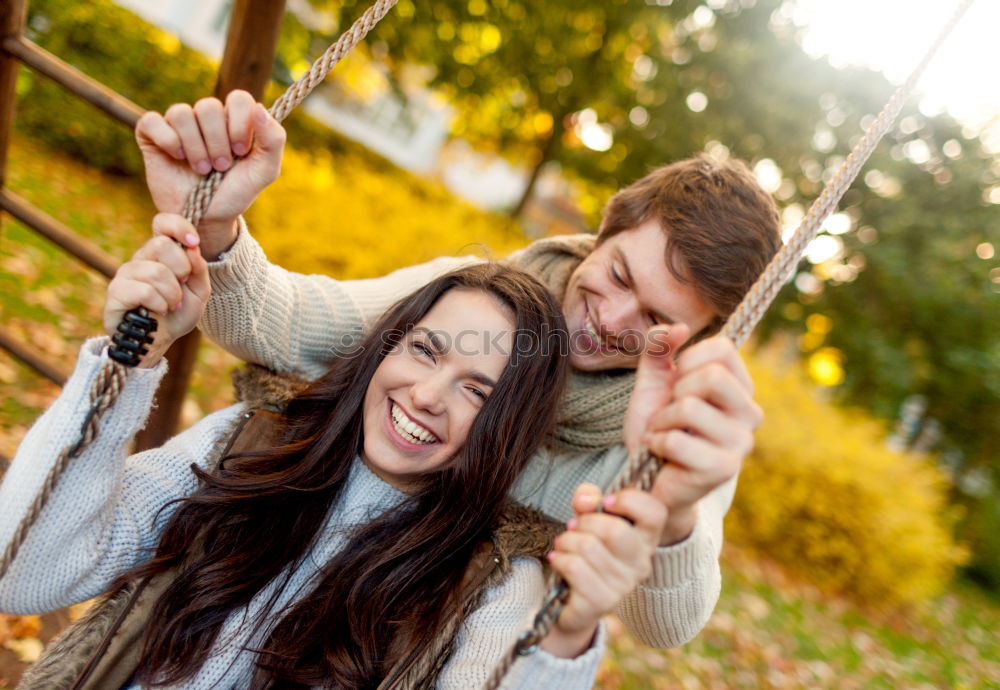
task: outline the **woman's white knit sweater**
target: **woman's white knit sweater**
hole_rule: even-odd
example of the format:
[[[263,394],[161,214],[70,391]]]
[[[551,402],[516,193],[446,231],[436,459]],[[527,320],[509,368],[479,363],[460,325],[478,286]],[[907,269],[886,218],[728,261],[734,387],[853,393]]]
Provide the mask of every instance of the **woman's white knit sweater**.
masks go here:
[[[281,372],[292,372],[313,379],[325,374],[335,357],[350,354],[365,332],[393,303],[442,274],[480,260],[475,257],[446,257],[398,270],[382,278],[339,282],[326,276],[294,274],[269,263],[260,245],[252,238],[241,218],[236,244],[209,266],[213,292],[199,327],[213,340],[237,356]],[[656,550],[651,577],[624,600],[617,611],[631,633],[646,644],[657,647],[677,647],[694,638],[710,617],[720,592],[721,576],[718,561],[723,541],[723,519],[731,503],[736,484],[734,478],[700,500],[694,532],[683,542]],[[606,487],[626,460],[627,450],[621,445],[597,452],[539,451],[523,474],[515,493],[517,499],[563,522],[572,517],[571,498],[576,487],[585,481]]]
[[[135,433],[143,427],[167,363],[162,362],[155,368],[133,370],[116,405],[104,415],[95,441],[71,463],[6,576],[0,582],[0,610],[11,613],[41,613],[86,600],[106,590],[115,578],[148,558],[173,510],[167,503],[190,494],[198,487],[190,464],[207,469],[220,443],[230,435],[243,407],[238,404],[211,415],[160,448],[129,456],[126,451]],[[253,671],[254,655],[246,649],[264,643],[275,618],[273,614],[300,599],[314,584],[320,567],[345,546],[349,531],[395,505],[404,496],[356,461],[341,497],[328,516],[317,542],[301,565],[258,593],[247,607],[230,615],[210,656],[194,677],[180,686],[191,690],[245,688]],[[85,343],[74,373],[57,400],[28,432],[0,487],[0,545],[7,544],[61,450],[75,440],[87,408],[87,394],[106,353],[107,337]],[[478,688],[520,631],[527,628],[545,593],[541,567],[532,559],[514,559],[512,572],[503,583],[488,590],[480,607],[465,622],[456,640],[456,650],[439,676],[438,687],[459,690]],[[591,687],[603,650],[605,635],[602,627],[590,649],[575,659],[560,659],[541,651],[517,662],[504,688],[578,689]]]

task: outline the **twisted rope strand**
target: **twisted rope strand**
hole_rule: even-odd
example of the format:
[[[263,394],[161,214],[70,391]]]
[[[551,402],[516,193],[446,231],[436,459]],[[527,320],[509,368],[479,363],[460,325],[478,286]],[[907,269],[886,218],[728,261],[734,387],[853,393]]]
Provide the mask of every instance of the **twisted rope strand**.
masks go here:
[[[722,334],[731,339],[739,348],[759,321],[797,265],[808,244],[814,239],[822,225],[835,208],[879,142],[892,125],[928,64],[974,0],[962,0],[923,58],[904,83],[894,93],[886,105],[841,166],[835,176],[813,203],[794,234],[775,256],[723,327]]]
[[[89,396],[90,408],[81,430],[77,443],[61,452],[45,479],[41,489],[0,557],[0,579],[6,574],[29,532],[47,503],[58,481],[68,467],[70,460],[78,456],[95,439],[101,417],[116,401],[125,383],[128,367],[109,359],[100,368]],[[344,56],[382,19],[398,0],[377,0],[312,66],[306,74],[287,89],[271,107],[270,112],[280,123],[293,109],[302,102]],[[189,195],[182,210],[184,217],[197,227],[204,215],[225,174],[214,170],[202,179]]]
[[[74,445],[63,450],[46,476],[40,489],[0,558],[0,579],[5,576],[31,528],[50,498],[59,479],[65,471],[71,460],[79,456],[97,435],[100,418],[103,414],[115,401],[124,385],[128,371],[128,367],[108,359],[98,372],[89,394],[90,407],[81,426],[79,441]]]
[[[298,106],[325,78],[329,73],[368,32],[397,4],[398,0],[377,0],[374,4],[313,63],[308,71],[286,90],[269,108],[269,112],[278,122],[282,122],[294,108]],[[197,186],[191,191],[182,210],[182,215],[197,228],[206,212],[226,173],[213,170],[201,180]]]
[[[944,41],[974,0],[963,0],[905,83],[897,89],[832,179],[812,205],[797,230],[771,261],[723,327],[722,333],[739,347],[759,321],[800,259],[806,247],[835,208],[879,142],[892,125],[926,67]],[[522,641],[529,640],[537,644],[550,632],[569,593],[568,583],[553,573],[548,580],[552,588],[531,628],[522,635],[495,667],[483,690],[496,690],[518,657],[526,653]],[[630,456],[607,488],[605,493],[614,493],[630,486],[648,490],[652,485],[661,462],[647,447]]]

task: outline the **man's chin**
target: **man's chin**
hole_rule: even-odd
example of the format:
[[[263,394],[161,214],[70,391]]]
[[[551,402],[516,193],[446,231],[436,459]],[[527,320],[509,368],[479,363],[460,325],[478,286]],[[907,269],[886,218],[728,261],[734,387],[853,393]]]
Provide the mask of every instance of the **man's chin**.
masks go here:
[[[637,365],[637,359],[630,357],[626,357],[619,354],[599,353],[583,353],[573,352],[570,356],[570,364],[574,370],[586,372],[595,372],[628,369],[635,369]]]

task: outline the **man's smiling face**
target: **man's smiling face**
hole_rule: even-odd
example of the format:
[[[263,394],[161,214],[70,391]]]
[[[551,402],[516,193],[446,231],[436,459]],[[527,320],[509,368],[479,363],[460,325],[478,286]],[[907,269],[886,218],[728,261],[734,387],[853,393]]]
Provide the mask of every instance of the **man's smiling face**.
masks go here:
[[[711,322],[715,312],[690,284],[681,283],[666,264],[666,237],[656,220],[650,220],[632,229],[617,233],[598,246],[574,271],[568,283],[562,306],[572,340],[571,365],[578,370],[593,371],[636,367],[647,329],[654,324],[685,323],[695,334]]]

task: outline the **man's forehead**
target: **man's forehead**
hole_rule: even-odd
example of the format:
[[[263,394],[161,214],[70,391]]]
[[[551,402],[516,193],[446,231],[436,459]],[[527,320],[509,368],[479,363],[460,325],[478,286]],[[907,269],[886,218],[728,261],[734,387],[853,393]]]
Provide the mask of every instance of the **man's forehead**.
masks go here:
[[[650,222],[628,231],[623,231],[614,237],[618,242],[609,242],[610,259],[621,263],[636,296],[642,307],[664,323],[684,322],[696,330],[708,324],[714,315],[714,311],[696,290],[694,284],[687,276],[687,270],[677,252],[667,252],[667,235],[658,223]]]

